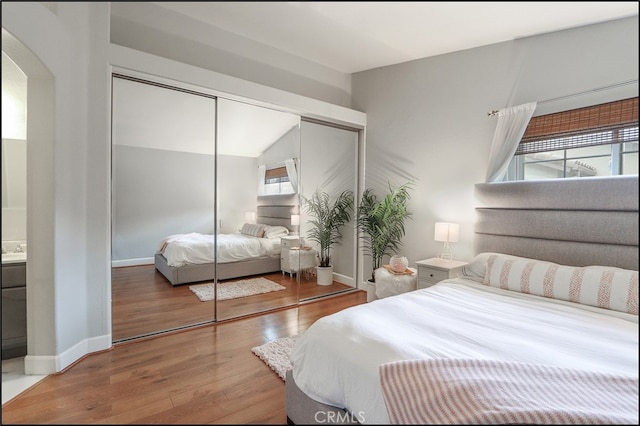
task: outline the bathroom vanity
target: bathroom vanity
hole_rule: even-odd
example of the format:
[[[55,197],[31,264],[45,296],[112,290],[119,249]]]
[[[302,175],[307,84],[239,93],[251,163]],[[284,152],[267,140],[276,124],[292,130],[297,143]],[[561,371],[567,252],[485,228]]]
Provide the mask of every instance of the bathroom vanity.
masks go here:
[[[27,352],[26,307],[26,253],[22,256],[14,255],[14,253],[8,253],[7,255],[3,254],[2,267],[2,359],[7,359],[25,356]]]

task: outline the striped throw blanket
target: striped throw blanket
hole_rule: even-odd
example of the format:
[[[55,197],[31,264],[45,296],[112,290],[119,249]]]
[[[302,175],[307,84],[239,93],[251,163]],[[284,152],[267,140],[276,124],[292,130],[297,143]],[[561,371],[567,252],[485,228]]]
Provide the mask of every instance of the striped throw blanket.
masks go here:
[[[638,377],[608,374],[559,367],[490,360],[434,359],[430,360],[409,360],[387,363],[380,366],[381,386],[391,424],[638,424]]]

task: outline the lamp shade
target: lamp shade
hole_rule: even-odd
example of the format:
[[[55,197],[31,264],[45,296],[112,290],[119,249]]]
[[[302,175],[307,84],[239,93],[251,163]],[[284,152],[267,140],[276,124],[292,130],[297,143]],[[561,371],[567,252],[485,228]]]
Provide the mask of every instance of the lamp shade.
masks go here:
[[[442,242],[457,242],[459,237],[459,225],[455,223],[436,222],[435,225],[434,240]]]
[[[300,215],[296,214],[292,215],[291,216],[291,225],[296,226],[298,226],[300,223]]]

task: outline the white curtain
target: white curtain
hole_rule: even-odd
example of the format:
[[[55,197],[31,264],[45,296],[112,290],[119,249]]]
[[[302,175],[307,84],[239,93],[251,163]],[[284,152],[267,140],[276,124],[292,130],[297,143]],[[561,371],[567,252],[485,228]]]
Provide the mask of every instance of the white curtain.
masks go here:
[[[509,163],[513,157],[520,141],[535,110],[537,103],[533,102],[526,104],[502,109],[498,113],[498,120],[492,143],[488,169],[486,176],[486,182],[498,182],[504,180]]]
[[[290,183],[295,194],[296,193],[298,192],[298,177],[295,165],[295,163],[294,159],[286,159],[285,164]]]
[[[260,165],[258,169],[258,195],[264,195],[265,193],[265,185],[266,169],[266,165]]]

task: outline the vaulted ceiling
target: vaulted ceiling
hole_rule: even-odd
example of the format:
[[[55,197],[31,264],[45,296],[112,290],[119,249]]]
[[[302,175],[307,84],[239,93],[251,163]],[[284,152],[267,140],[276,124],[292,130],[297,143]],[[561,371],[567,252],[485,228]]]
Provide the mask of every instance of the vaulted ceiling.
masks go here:
[[[208,24],[304,58],[345,73],[353,73],[374,68],[549,32],[631,16],[638,14],[638,2],[414,2],[392,1],[368,2],[317,1],[295,2],[156,2],[157,5]]]

